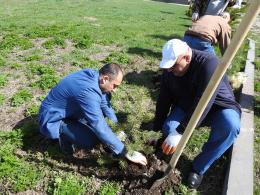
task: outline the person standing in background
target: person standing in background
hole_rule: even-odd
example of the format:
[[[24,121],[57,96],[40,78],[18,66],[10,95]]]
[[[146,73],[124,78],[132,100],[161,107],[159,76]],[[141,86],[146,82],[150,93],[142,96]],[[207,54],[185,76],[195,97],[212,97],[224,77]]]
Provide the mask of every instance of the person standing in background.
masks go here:
[[[219,46],[222,56],[230,43],[231,37],[231,28],[229,24],[228,23],[230,20],[230,16],[228,12],[225,12],[220,16],[205,15],[196,21],[192,23],[191,27],[186,31],[184,36],[183,39],[191,48],[196,49],[203,51],[210,52],[214,54],[215,54],[213,44],[219,44]]]

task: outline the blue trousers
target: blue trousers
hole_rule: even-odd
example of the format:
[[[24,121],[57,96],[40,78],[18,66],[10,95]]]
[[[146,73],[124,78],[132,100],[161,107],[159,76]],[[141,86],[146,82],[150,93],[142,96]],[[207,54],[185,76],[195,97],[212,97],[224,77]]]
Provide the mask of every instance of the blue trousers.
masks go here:
[[[216,111],[209,113],[206,121],[207,125],[211,127],[211,131],[209,137],[207,141],[203,146],[201,153],[195,158],[192,164],[192,167],[195,172],[201,175],[205,173],[209,168],[213,162],[219,158],[233,143],[240,131],[240,116],[235,110],[231,109],[220,108]],[[176,107],[167,118],[163,126],[163,135],[166,136],[174,130],[175,130],[185,116],[185,112],[179,107]]]
[[[196,36],[190,35],[184,35],[183,40],[184,41],[193,49],[196,49],[202,51],[208,52],[214,54],[215,54],[215,52],[214,48],[210,42],[200,38]]]
[[[60,131],[59,143],[62,151],[67,154],[72,154],[74,146],[85,149],[90,149],[92,148],[100,142],[96,135],[93,132],[90,127],[75,120],[66,120],[61,122]]]

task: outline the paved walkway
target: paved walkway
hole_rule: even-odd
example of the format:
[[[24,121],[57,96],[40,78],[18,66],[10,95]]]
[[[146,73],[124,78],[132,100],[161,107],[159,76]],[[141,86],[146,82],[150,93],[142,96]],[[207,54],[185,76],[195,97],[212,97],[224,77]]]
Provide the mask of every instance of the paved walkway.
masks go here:
[[[255,59],[255,42],[252,40],[250,40],[248,53],[245,68],[245,72],[247,76],[247,80],[242,89],[240,99],[240,103],[242,107],[241,125],[240,134],[234,144],[233,143],[232,158],[230,164],[230,168],[228,172],[228,176],[227,183],[224,189],[223,194],[227,195],[240,194],[244,194],[253,195],[253,171],[254,135],[254,65],[253,63]],[[258,16],[254,25],[252,26],[251,31],[259,36],[260,34],[260,16]]]

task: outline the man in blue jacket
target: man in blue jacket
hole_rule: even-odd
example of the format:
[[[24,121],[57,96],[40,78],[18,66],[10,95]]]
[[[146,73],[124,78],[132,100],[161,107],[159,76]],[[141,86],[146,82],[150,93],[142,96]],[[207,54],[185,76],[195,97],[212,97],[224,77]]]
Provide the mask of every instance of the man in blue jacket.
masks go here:
[[[218,57],[210,53],[192,49],[184,42],[178,39],[172,39],[165,44],[162,52],[163,56],[159,67],[164,70],[161,81],[160,93],[157,101],[154,128],[156,130],[162,130],[164,141],[162,145],[163,154],[172,154],[175,150],[190,119],[206,87],[219,63]],[[217,159],[232,145],[240,130],[240,116],[241,112],[240,105],[236,102],[226,74],[222,79],[200,119],[197,126],[206,125],[211,127],[210,135],[207,141],[204,145],[201,152],[194,160],[192,164],[192,170],[188,179],[188,184],[190,188],[198,188],[202,180],[204,174],[209,168],[213,162]]]
[[[74,147],[90,149],[101,142],[110,148],[114,154],[124,156],[130,161],[144,165],[148,164],[146,158],[140,153],[135,151],[131,154],[127,152],[125,146],[111,129],[105,121],[105,117],[107,117],[114,122],[117,122],[117,118],[113,109],[110,103],[110,93],[115,91],[116,88],[121,84],[123,77],[123,71],[119,65],[111,63],[105,65],[98,71],[91,69],[86,69],[70,74],[60,81],[49,93],[42,103],[39,112],[39,118],[40,132],[47,137],[53,139],[59,139],[60,146],[62,151],[67,154],[73,154]]]

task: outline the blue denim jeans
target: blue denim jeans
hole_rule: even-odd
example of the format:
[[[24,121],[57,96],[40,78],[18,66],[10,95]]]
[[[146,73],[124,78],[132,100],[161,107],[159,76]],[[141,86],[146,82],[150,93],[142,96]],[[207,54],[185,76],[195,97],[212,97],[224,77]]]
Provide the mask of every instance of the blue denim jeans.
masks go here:
[[[240,116],[235,110],[231,109],[227,109],[223,108],[216,111],[208,114],[206,123],[211,127],[210,135],[207,141],[203,146],[201,153],[194,159],[192,166],[194,171],[199,174],[202,175],[208,170],[212,163],[220,157],[233,143],[240,131]],[[185,116],[185,112],[179,107],[175,107],[166,120],[163,126],[163,135],[166,136],[174,130],[175,130]]]
[[[62,151],[67,154],[72,154],[75,146],[76,147],[86,149],[90,149],[92,148],[100,142],[96,135],[93,132],[90,127],[75,120],[66,120],[61,122],[60,131],[59,143]]]
[[[196,36],[188,35],[184,35],[183,40],[184,41],[193,49],[196,49],[202,51],[208,52],[214,54],[215,54],[215,52],[214,48],[210,42],[200,38]]]

